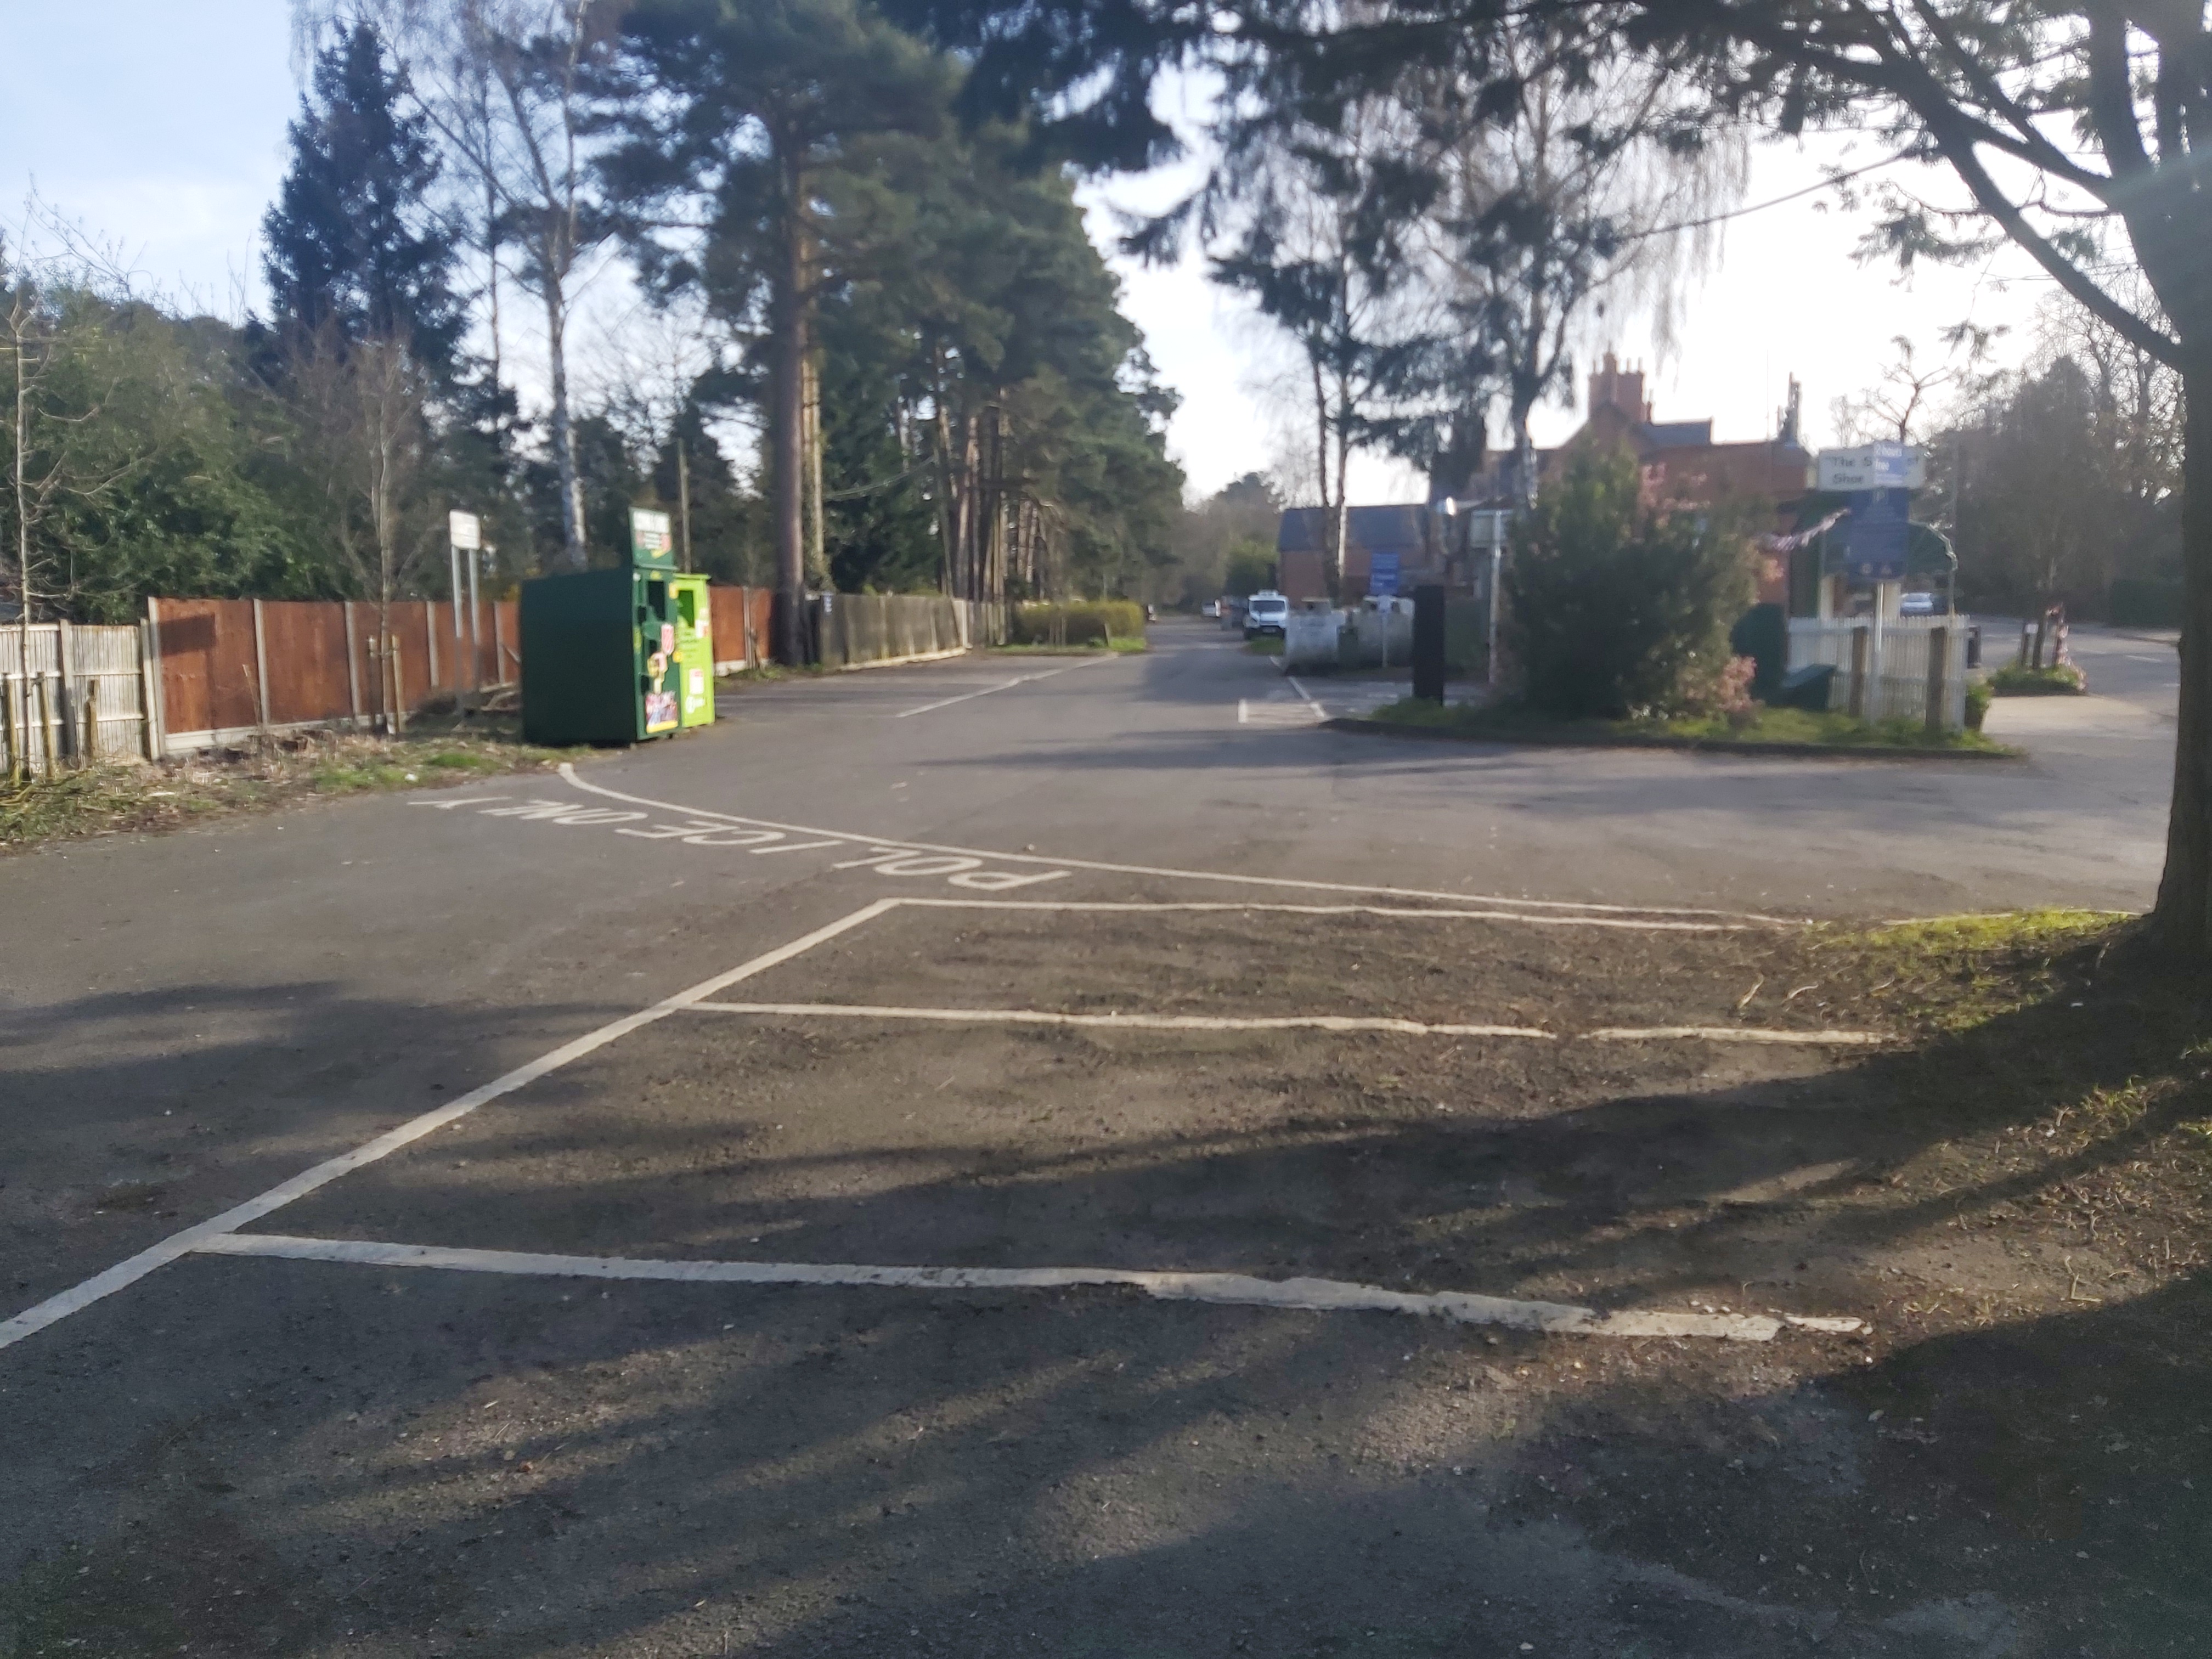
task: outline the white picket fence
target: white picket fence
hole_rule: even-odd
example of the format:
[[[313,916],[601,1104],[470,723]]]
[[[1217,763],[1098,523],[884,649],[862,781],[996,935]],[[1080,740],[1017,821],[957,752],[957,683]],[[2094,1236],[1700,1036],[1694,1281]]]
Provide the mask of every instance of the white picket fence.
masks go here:
[[[1853,708],[1868,720],[1904,719],[1925,722],[1932,684],[1937,698],[1942,726],[1953,730],[1963,728],[1966,684],[1966,618],[1956,616],[1895,618],[1792,618],[1789,623],[1789,670],[1826,663],[1838,669],[1831,682],[1829,708],[1841,712]],[[1941,638],[1940,678],[1930,676]]]

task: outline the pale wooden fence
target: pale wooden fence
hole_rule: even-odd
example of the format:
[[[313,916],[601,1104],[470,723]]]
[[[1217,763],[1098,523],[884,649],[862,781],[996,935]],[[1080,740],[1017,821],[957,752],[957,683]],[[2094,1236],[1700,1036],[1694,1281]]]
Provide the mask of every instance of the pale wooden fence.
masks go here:
[[[6,770],[48,774],[64,763],[88,759],[117,759],[150,755],[144,711],[148,702],[142,627],[58,623],[0,625],[0,758]]]
[[[1829,708],[1870,720],[1904,719],[1926,724],[1932,702],[1941,727],[1955,731],[1964,726],[1966,682],[1966,620],[1960,616],[1894,618],[1792,618],[1789,623],[1789,669],[1829,664],[1838,670],[1831,681]]]

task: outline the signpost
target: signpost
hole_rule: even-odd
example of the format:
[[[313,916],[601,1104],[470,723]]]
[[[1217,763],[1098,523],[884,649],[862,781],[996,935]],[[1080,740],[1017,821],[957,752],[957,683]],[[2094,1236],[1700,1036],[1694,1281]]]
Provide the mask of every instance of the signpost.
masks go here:
[[[450,573],[451,581],[449,591],[452,604],[453,633],[456,641],[462,637],[461,603],[462,587],[462,552],[475,553],[481,546],[481,522],[477,514],[456,510],[448,514]],[[471,560],[472,586],[474,561]]]

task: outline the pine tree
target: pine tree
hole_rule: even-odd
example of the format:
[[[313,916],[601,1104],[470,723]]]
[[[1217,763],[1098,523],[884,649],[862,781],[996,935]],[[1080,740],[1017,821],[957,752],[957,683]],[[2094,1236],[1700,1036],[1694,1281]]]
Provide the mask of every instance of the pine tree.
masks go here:
[[[451,287],[455,245],[424,206],[440,166],[425,121],[404,112],[405,81],[388,65],[384,42],[373,24],[358,21],[317,54],[311,92],[289,130],[292,159],[278,200],[264,217],[264,268],[280,332],[302,337],[402,342],[441,386],[453,383],[465,316]]]

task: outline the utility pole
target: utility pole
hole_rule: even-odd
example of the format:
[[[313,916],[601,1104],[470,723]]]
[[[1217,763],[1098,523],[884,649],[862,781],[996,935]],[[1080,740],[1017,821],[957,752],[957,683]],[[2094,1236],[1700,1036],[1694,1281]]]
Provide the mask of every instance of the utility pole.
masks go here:
[[[684,440],[679,430],[676,442],[678,480],[681,568],[684,574],[690,574],[693,569],[690,509],[687,450]]]

